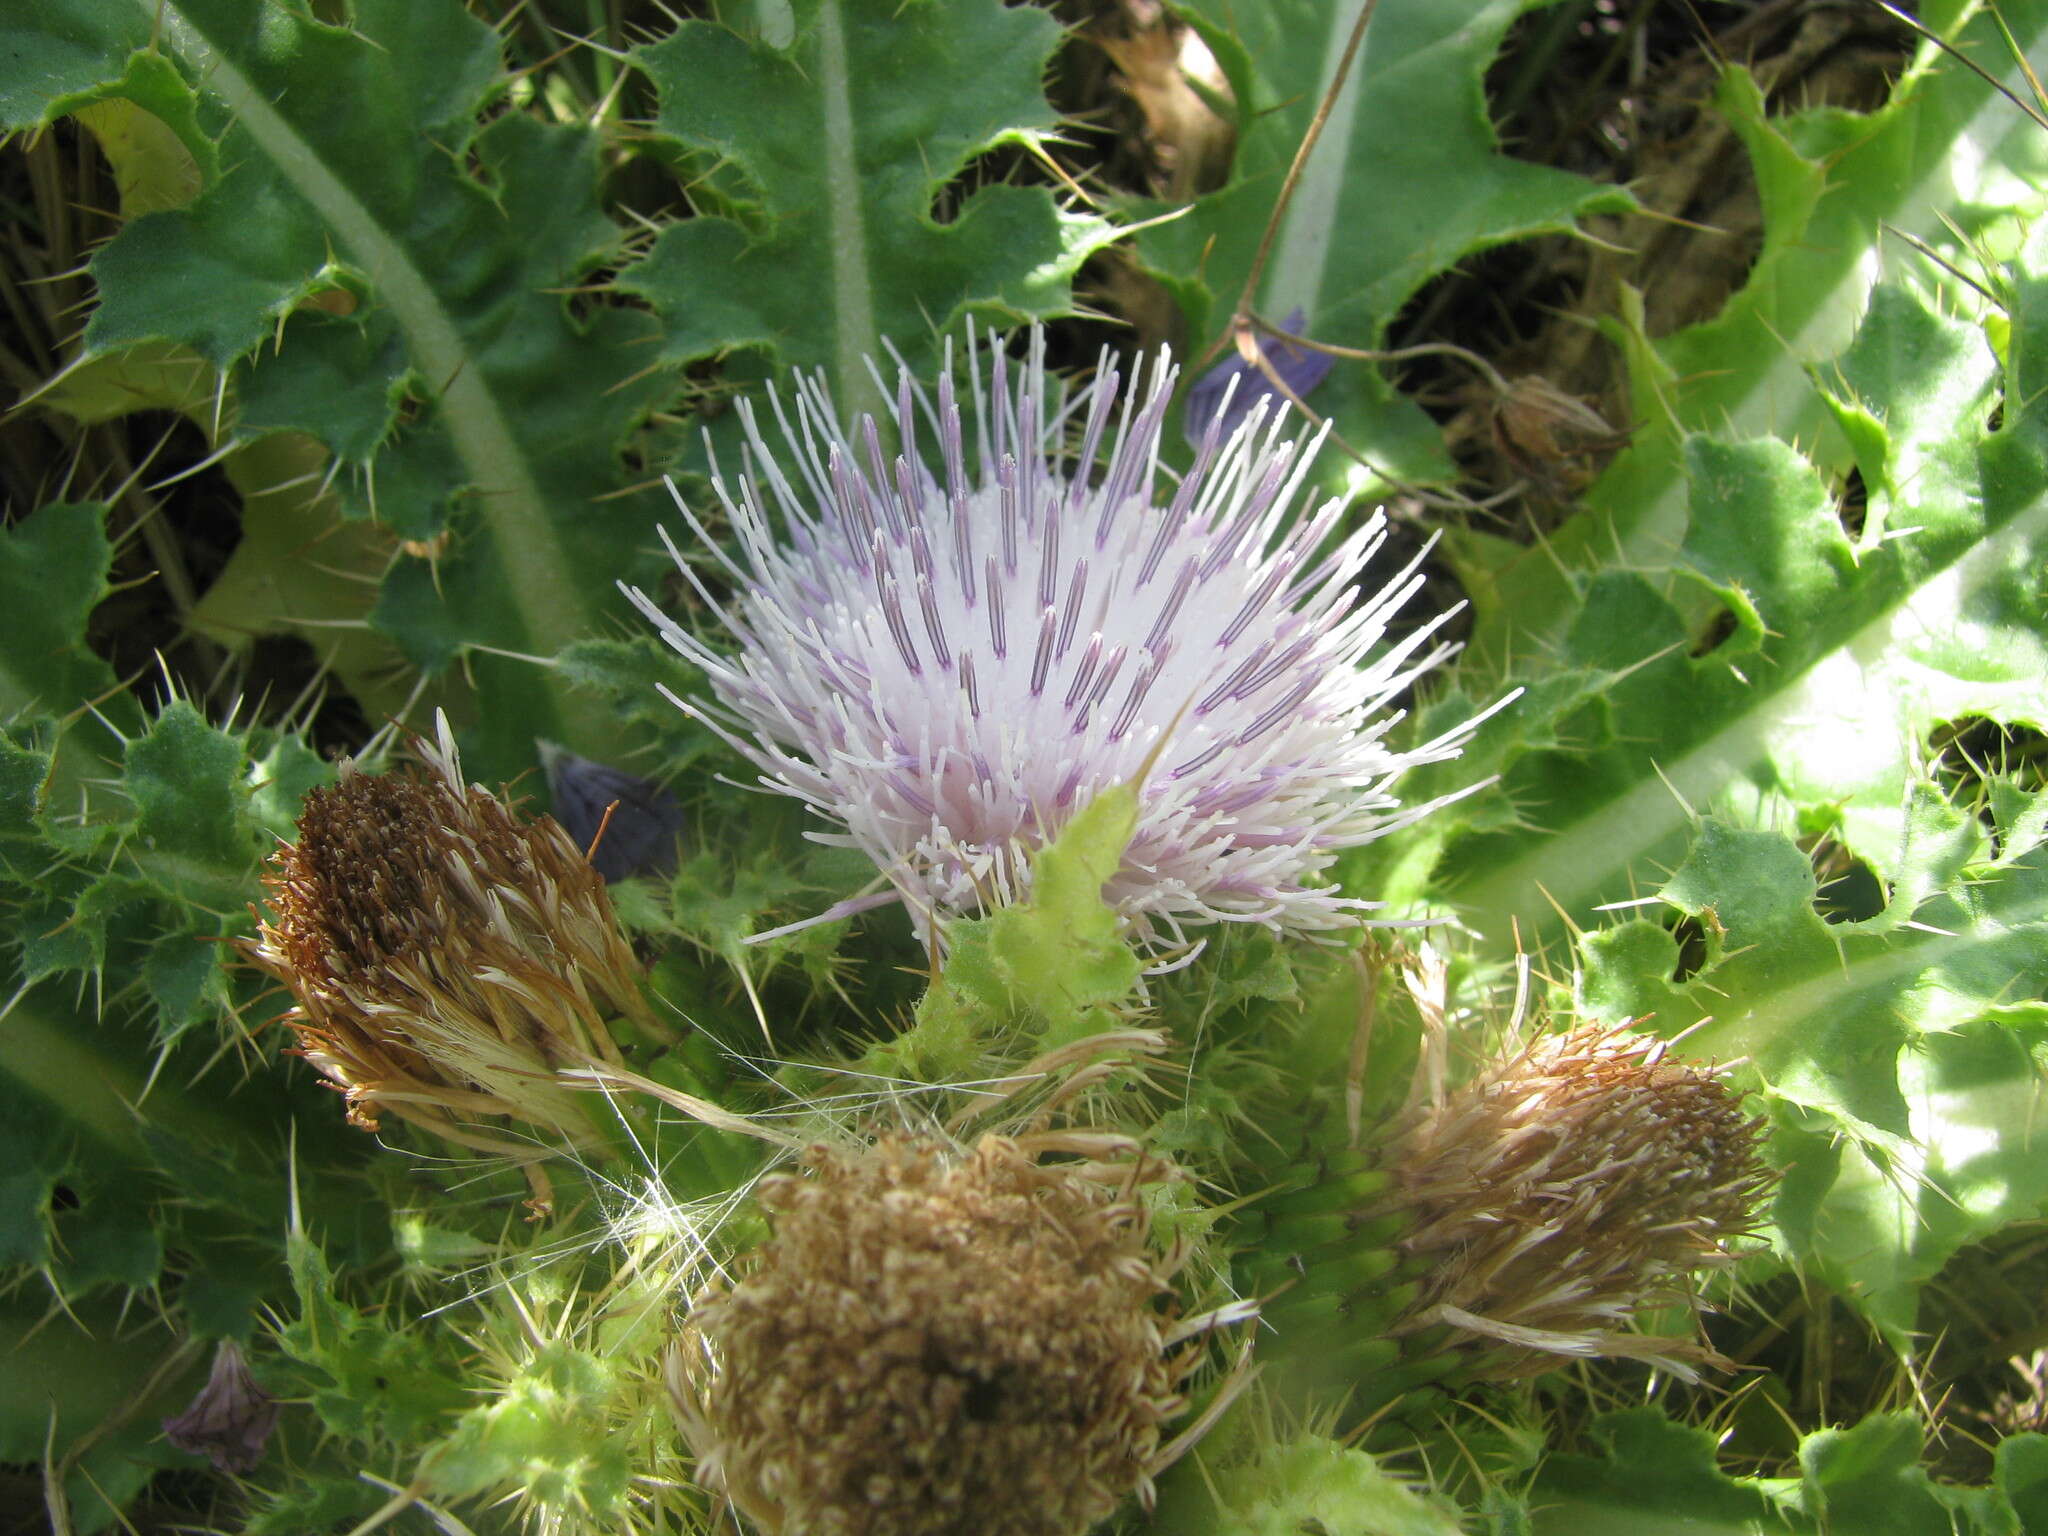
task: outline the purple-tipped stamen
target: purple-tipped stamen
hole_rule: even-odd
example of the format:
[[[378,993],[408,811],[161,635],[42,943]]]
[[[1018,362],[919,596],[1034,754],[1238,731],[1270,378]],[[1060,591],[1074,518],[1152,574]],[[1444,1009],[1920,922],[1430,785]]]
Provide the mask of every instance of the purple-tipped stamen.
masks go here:
[[[1325,878],[1334,855],[1409,823],[1441,802],[1404,807],[1393,788],[1407,768],[1457,756],[1478,719],[1405,752],[1386,745],[1393,701],[1452,650],[1432,638],[1443,616],[1393,641],[1392,615],[1420,589],[1419,556],[1381,588],[1361,580],[1387,539],[1383,514],[1342,535],[1342,501],[1305,505],[1305,489],[1320,440],[1290,439],[1284,407],[1237,391],[1205,422],[1194,465],[1160,505],[1160,441],[1175,375],[1164,352],[1125,381],[1105,356],[1093,380],[1073,390],[1045,374],[1043,334],[1032,331],[1021,363],[992,338],[962,405],[948,362],[933,399],[899,365],[891,421],[840,428],[820,379],[798,379],[793,413],[772,395],[770,409],[797,473],[791,481],[744,403],[745,464],[736,484],[712,479],[738,554],[715,556],[732,583],[723,603],[685,563],[686,578],[739,646],[729,655],[684,630],[637,590],[629,594],[680,654],[704,671],[717,704],[688,708],[756,766],[764,788],[801,798],[837,829],[813,836],[866,851],[928,936],[936,920],[1028,894],[1033,854],[1102,788],[1139,780],[1139,827],[1104,894],[1148,943],[1178,943],[1186,925],[1228,920],[1308,933],[1356,923],[1374,904],[1342,894]],[[919,419],[937,442],[937,475],[915,452]],[[687,507],[691,530],[717,550]]]

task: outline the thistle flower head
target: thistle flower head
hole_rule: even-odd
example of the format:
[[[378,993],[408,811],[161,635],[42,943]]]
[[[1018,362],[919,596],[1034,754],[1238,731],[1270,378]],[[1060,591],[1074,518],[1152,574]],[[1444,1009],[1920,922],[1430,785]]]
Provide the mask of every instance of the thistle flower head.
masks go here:
[[[1178,1452],[1161,1446],[1162,1428],[1185,1406],[1179,1386],[1205,1355],[1199,1320],[1177,1326],[1159,1304],[1173,1266],[1148,1252],[1143,1207],[1091,1162],[1044,1163],[1013,1139],[987,1134],[969,1149],[945,1139],[892,1133],[861,1149],[812,1148],[801,1170],[770,1177],[758,1190],[774,1234],[733,1286],[700,1299],[671,1373],[678,1412],[707,1478],[772,1536],[1071,1536],[1135,1493],[1149,1498],[1152,1475]]]
[[[1561,1354],[1641,1357],[1686,1376],[1715,1357],[1697,1344],[1624,1331],[1639,1313],[1694,1299],[1696,1275],[1734,1263],[1730,1242],[1752,1230],[1771,1176],[1759,1153],[1760,1126],[1713,1071],[1672,1060],[1663,1041],[1623,1029],[1587,1026],[1541,1039],[1487,1069],[1420,1116],[1386,1151],[1396,1190],[1389,1202],[1414,1216],[1399,1245],[1414,1259],[1428,1260],[1406,1331],[1445,1323],[1493,1352],[1486,1374],[1516,1375],[1549,1368]]]
[[[344,764],[338,784],[309,793],[294,842],[279,848],[265,877],[268,908],[245,952],[289,987],[296,1004],[286,1016],[303,1055],[347,1095],[351,1121],[372,1130],[387,1110],[469,1145],[495,1145],[458,1128],[480,1116],[509,1116],[570,1136],[585,1125],[579,1092],[552,1081],[559,1068],[619,1059],[607,1021],[625,1016],[652,1027],[632,953],[618,929],[603,882],[582,851],[550,817],[523,823],[500,797],[464,781],[445,717],[437,745],[417,744],[426,770],[370,775]]]
[[[1406,767],[1455,756],[1472,724],[1405,752],[1388,746],[1389,703],[1449,651],[1431,639],[1440,618],[1389,644],[1388,622],[1421,585],[1417,558],[1385,581],[1361,580],[1388,537],[1381,514],[1346,532],[1341,499],[1308,507],[1302,495],[1316,447],[1287,436],[1285,413],[1262,399],[1237,423],[1219,406],[1185,476],[1163,467],[1160,440],[1176,373],[1163,352],[1127,386],[1106,352],[1092,381],[1072,391],[1045,372],[1043,335],[1034,329],[1020,368],[994,343],[963,411],[948,362],[933,398],[901,372],[887,428],[866,417],[843,433],[821,381],[798,381],[794,417],[770,399],[787,451],[780,461],[743,403],[749,460],[737,483],[712,482],[738,546],[727,607],[676,553],[685,574],[739,644],[725,656],[631,591],[674,648],[705,673],[717,701],[700,716],[757,766],[765,788],[799,798],[875,861],[927,936],[937,916],[985,910],[1029,891],[1032,855],[1104,786],[1139,781],[1141,818],[1120,870],[1103,891],[1141,938],[1178,937],[1182,923],[1230,920],[1299,932],[1353,922],[1366,903],[1344,897],[1325,878],[1332,858],[1431,809],[1400,804],[1393,786]],[[686,506],[682,513],[709,548],[718,547]]]

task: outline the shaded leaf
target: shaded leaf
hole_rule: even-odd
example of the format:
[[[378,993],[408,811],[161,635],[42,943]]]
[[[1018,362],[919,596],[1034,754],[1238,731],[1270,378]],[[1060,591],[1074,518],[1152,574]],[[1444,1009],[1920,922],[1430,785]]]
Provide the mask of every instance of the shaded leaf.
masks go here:
[[[531,741],[510,724],[515,711],[558,738],[603,749],[609,728],[547,673],[504,657],[541,657],[594,628],[613,602],[611,578],[642,568],[651,516],[593,500],[621,483],[618,451],[660,386],[626,381],[631,346],[651,333],[648,316],[616,306],[573,318],[561,294],[619,247],[619,230],[597,210],[594,137],[512,113],[480,128],[477,113],[504,83],[495,35],[457,7],[365,0],[342,28],[256,0],[190,0],[134,16],[139,35],[98,38],[105,91],[128,91],[127,50],[157,35],[183,83],[188,109],[218,123],[218,166],[189,205],[132,219],[92,260],[100,300],[85,330],[87,360],[145,343],[176,342],[237,377],[253,411],[242,438],[290,425],[349,458],[351,490],[409,538],[451,532],[445,558],[402,558],[388,579],[405,598],[356,611],[384,627],[414,664],[438,672],[463,658],[485,701],[473,763],[484,773],[513,773],[531,761]],[[275,335],[287,353],[303,338],[310,354],[270,372],[255,350]],[[304,301],[338,289],[350,294],[348,318],[299,310]],[[420,420],[400,430],[400,405],[421,404]],[[149,77],[156,101],[168,88],[159,69]]]
[[[929,374],[934,339],[971,311],[1007,323],[1065,313],[1073,274],[1115,231],[1098,217],[1062,211],[1045,188],[993,185],[974,191],[941,223],[933,206],[948,181],[979,153],[1044,137],[1055,123],[1040,82],[1061,31],[1049,15],[1035,8],[922,0],[895,6],[812,0],[795,5],[795,35],[782,47],[711,22],[690,21],[636,56],[661,90],[658,131],[723,159],[730,171],[730,210],[681,220],[661,232],[647,258],[622,272],[618,286],[646,298],[666,324],[658,356],[674,364],[744,346],[768,352],[779,366],[826,369],[843,409],[878,406],[863,358],[882,360],[882,339],[891,338],[918,374]]]
[[[1912,241],[1927,242],[1969,271],[1979,263],[1967,243],[2004,219],[2040,169],[2041,132],[2009,99],[1931,43],[1922,43],[1884,108],[1861,114],[1825,107],[1771,119],[1758,82],[1740,64],[1725,67],[1714,101],[1749,153],[1764,214],[1764,246],[1744,285],[1715,318],[1653,341],[1643,329],[1640,304],[1625,303],[1620,325],[1634,396],[1634,439],[1586,495],[1587,510],[1490,577],[1495,592],[1472,646],[1492,662],[1546,643],[1568,624],[1577,599],[1560,573],[1614,563],[1641,569],[1665,567],[1685,538],[1691,497],[1681,450],[1689,434],[1706,431],[1742,438],[1768,432],[1814,448],[1824,467],[1846,467],[1847,443],[1808,372],[1825,369],[1857,330],[1874,287],[1911,280],[1940,292],[1930,309],[1971,316],[1982,306],[1970,289],[1915,254]],[[1990,12],[1960,0],[1917,7],[1919,16],[2022,100],[2031,94],[2025,64],[2008,48]],[[2025,52],[2037,52],[2048,29],[2048,4],[2017,0],[1996,9]],[[2017,178],[1990,190],[2002,170]]]
[[[1299,308],[1314,340],[1351,348],[1378,348],[1400,307],[1429,279],[1475,251],[1537,234],[1571,230],[1578,216],[1634,206],[1626,191],[1502,155],[1480,84],[1507,28],[1529,5],[1523,0],[1384,0],[1374,9],[1365,43],[1285,216],[1255,303],[1273,322]],[[1224,0],[1200,0],[1185,7],[1232,74],[1241,132],[1231,184],[1138,235],[1139,258],[1172,292],[1187,318],[1191,343],[1198,347],[1217,336],[1247,276],[1288,164],[1323,96],[1358,14],[1357,7],[1290,0],[1248,6]],[[1410,480],[1445,480],[1449,466],[1435,425],[1371,366],[1344,360],[1313,402],[1372,463]],[[1332,452],[1325,472],[1348,474],[1350,467]],[[1148,203],[1135,212],[1168,212]]]
[[[2041,1211],[2048,1200],[2048,1174],[2034,1126],[2044,1091],[2039,1062],[2048,1032],[2048,870],[2038,850],[1974,860],[1942,889],[1915,902],[1905,922],[1896,912],[1859,923],[1825,923],[1815,909],[1815,880],[1808,858],[1784,835],[1707,822],[1662,899],[1698,920],[1705,935],[1705,962],[1682,983],[1673,980],[1677,951],[1668,936],[1639,920],[1588,942],[1578,1003],[1593,1017],[1620,1019],[1654,1010],[1660,1034],[1712,1020],[1687,1040],[1690,1052],[1748,1059],[1780,1109],[1774,1156],[1787,1170],[1775,1217],[1784,1251],[1851,1298],[1903,1352],[1915,1347],[1919,1290],[1961,1246]]]

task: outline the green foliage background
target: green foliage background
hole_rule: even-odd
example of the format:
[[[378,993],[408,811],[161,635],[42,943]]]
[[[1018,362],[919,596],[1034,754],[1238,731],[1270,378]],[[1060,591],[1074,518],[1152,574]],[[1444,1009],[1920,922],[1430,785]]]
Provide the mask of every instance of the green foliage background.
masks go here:
[[[761,0],[557,56],[447,0],[69,0],[0,14],[0,129],[91,136],[119,188],[119,229],[89,255],[90,312],[19,409],[80,434],[149,410],[189,420],[240,499],[234,550],[179,617],[234,666],[263,636],[296,635],[368,723],[451,712],[478,780],[528,773],[541,738],[667,779],[691,812],[682,870],[619,890],[662,998],[699,1027],[662,1081],[742,1106],[840,1092],[848,1068],[943,1084],[1128,1021],[1138,970],[1093,893],[1120,842],[1112,803],[1049,858],[1037,905],[960,927],[947,972],[927,990],[903,932],[876,918],[742,950],[741,938],[849,895],[866,869],[803,842],[801,816],[719,782],[723,752],[653,691],[695,687],[632,622],[615,583],[659,584],[660,477],[732,448],[731,398],[792,367],[824,369],[843,407],[868,404],[884,338],[924,373],[970,317],[1003,326],[1073,314],[1085,266],[1115,244],[1166,290],[1198,343],[1221,330],[1353,12],[1328,0],[1182,6],[1229,78],[1240,142],[1228,182],[1185,206],[1082,203],[1031,166],[1061,130],[1042,83],[1063,31],[1047,11],[986,0]],[[1941,1380],[1942,1275],[1970,1246],[2038,1234],[2048,1196],[2048,820],[2038,734],[2048,727],[2047,127],[2021,110],[2048,58],[2048,0],[1940,1],[1921,15],[1986,73],[1923,46],[1880,109],[1773,114],[1750,72],[1727,65],[1713,100],[1749,154],[1765,215],[1762,254],[1719,316],[1655,337],[1630,293],[1604,324],[1629,361],[1635,433],[1570,514],[1534,544],[1452,518],[1443,545],[1475,608],[1469,650],[1412,722],[1422,736],[1519,686],[1464,760],[1417,777],[1416,798],[1492,777],[1489,787],[1346,864],[1347,883],[1407,914],[1443,916],[1461,1029],[1484,1034],[1524,947],[1557,1014],[1648,1024],[1697,1054],[1740,1059],[1785,1179],[1745,1288],[1876,1340],[1897,1382]],[[671,1125],[541,1230],[522,1222],[515,1174],[377,1147],[280,1047],[276,1008],[220,941],[249,931],[260,862],[332,766],[278,700],[229,711],[120,675],[89,637],[138,524],[125,486],[82,480],[8,512],[0,566],[0,893],[9,935],[0,1063],[0,1458],[74,1531],[181,1518],[247,1532],[347,1530],[410,1488],[398,1527],[682,1528],[706,1516],[655,1385],[679,1267],[644,1210],[722,1197],[759,1166],[745,1143]],[[1322,1434],[1331,1403],[1268,1403],[1165,1480],[1172,1530],[1985,1532],[2048,1531],[2048,1436],[2005,1435],[1969,1485],[1934,1475],[1935,1392],[1817,1405],[1766,1363],[1721,1401],[1589,1372],[1434,1419],[1401,1475]],[[1340,345],[1373,348],[1422,285],[1475,253],[1629,207],[1627,192],[1502,154],[1481,91],[1518,0],[1387,0],[1282,230],[1258,303]],[[1238,937],[1145,995],[1187,1068],[1148,1132],[1229,1190],[1275,1182],[1254,1119],[1314,1126],[1342,1073],[1358,983],[1334,958]],[[240,1339],[287,1411],[266,1463],[233,1485],[161,1438],[218,1339]],[[1377,367],[1346,364],[1315,402],[1386,476],[1442,484],[1450,468],[1434,423]],[[1258,1227],[1177,1210],[1221,1272]],[[1385,491],[1333,454],[1328,478]],[[1375,1061],[1382,1101],[1405,1056]]]

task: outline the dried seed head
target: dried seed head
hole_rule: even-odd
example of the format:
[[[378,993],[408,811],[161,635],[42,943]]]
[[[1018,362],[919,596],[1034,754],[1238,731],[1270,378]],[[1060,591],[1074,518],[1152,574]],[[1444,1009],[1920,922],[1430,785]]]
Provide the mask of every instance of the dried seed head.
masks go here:
[[[1508,1346],[1488,1358],[1481,1375],[1514,1376],[1550,1369],[1558,1354],[1622,1356],[1652,1360],[1688,1377],[1694,1363],[1718,1363],[1700,1344],[1621,1331],[1638,1312],[1694,1300],[1693,1276],[1735,1262],[1728,1242],[1752,1229],[1772,1176],[1759,1155],[1760,1126],[1712,1071],[1669,1060],[1663,1042],[1622,1029],[1585,1027],[1539,1040],[1445,1097],[1394,1140],[1386,1155],[1396,1190],[1384,1208],[1404,1207],[1414,1218],[1399,1247],[1424,1262],[1420,1295],[1400,1333],[1448,1324],[1476,1342]]]
[[[182,1414],[161,1421],[166,1440],[174,1447],[189,1454],[208,1456],[217,1470],[232,1473],[248,1473],[261,1462],[281,1412],[276,1401],[259,1386],[248,1369],[240,1347],[232,1340],[219,1341],[207,1382]]]
[[[1614,429],[1597,411],[1583,401],[1563,392],[1540,375],[1524,375],[1513,380],[1494,401],[1491,422],[1494,445],[1511,469],[1533,481],[1542,492],[1554,496],[1575,494],[1590,478],[1595,459],[1624,445],[1632,434]]]
[[[699,1300],[674,1381],[679,1414],[700,1456],[700,1471],[768,1532],[822,1536],[1069,1536],[1101,1518],[1134,1492],[1148,1499],[1164,1424],[1184,1407],[1179,1385],[1205,1354],[1158,1304],[1169,1272],[1147,1252],[1142,1207],[1085,1172],[1098,1164],[1041,1165],[1007,1137],[985,1136],[970,1150],[894,1134],[859,1152],[812,1149],[803,1172],[771,1178],[759,1190],[774,1229],[751,1270],[730,1289]]]
[[[575,1139],[587,1128],[581,1093],[553,1078],[562,1067],[620,1059],[606,1022],[623,1015],[654,1028],[638,979],[640,968],[617,927],[603,881],[577,846],[550,817],[523,823],[501,798],[464,781],[445,718],[437,747],[418,743],[427,771],[366,775],[345,764],[338,784],[309,793],[295,842],[278,850],[265,877],[268,907],[247,955],[286,984],[297,1002],[287,1017],[303,1054],[347,1094],[351,1121],[372,1130],[386,1109],[468,1145],[497,1146],[457,1127],[480,1116],[507,1115]]]

